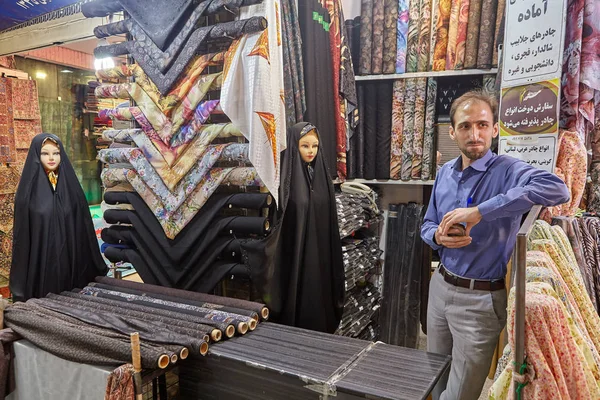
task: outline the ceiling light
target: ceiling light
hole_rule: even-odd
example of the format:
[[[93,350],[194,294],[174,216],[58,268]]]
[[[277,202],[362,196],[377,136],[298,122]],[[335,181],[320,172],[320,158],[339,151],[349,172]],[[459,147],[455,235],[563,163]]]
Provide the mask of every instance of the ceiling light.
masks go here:
[[[73,73],[73,71],[71,70],[65,69],[60,71],[62,73]]]
[[[46,73],[41,71],[37,71],[35,75],[37,79],[44,79],[48,76],[47,75]]]

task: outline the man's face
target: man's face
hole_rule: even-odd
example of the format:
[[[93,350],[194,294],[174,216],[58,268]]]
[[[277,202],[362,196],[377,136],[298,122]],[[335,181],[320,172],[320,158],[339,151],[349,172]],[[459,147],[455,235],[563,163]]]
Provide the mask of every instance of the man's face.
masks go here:
[[[454,116],[454,126],[449,128],[450,136],[457,144],[462,154],[472,161],[476,160],[484,156],[491,147],[492,139],[499,135],[498,126],[493,119],[493,112],[487,103],[479,100],[469,100],[461,105],[457,110]]]

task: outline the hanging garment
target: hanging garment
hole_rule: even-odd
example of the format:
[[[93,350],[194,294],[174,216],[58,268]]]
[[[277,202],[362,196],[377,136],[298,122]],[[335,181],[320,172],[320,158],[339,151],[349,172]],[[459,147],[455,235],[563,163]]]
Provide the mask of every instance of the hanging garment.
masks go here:
[[[409,0],[398,0],[399,5],[398,8],[397,35],[397,46],[396,69],[396,74],[401,74],[406,72],[407,46],[409,22]]]
[[[270,309],[273,319],[281,323],[324,332],[335,332],[342,315],[344,300],[344,270],[337,218],[333,185],[326,169],[325,154],[319,151],[312,163],[314,172],[311,180],[306,163],[300,157],[298,145],[301,134],[313,126],[300,122],[289,131],[288,146],[282,165],[281,217],[266,240],[251,244],[242,242],[243,258],[255,266],[250,270],[253,282],[261,291],[262,298]]]
[[[402,151],[402,159],[401,180],[410,180],[412,173],[412,164],[414,148],[415,124],[415,112],[417,85],[417,79],[408,79],[406,83],[406,88],[404,108],[403,134]]]
[[[234,126],[238,127],[250,143],[250,161],[255,168],[262,181],[277,202],[280,164],[280,152],[286,148],[285,134],[286,128],[284,97],[280,11],[280,4],[278,0],[265,0],[263,4],[245,8],[240,11],[240,18],[266,18],[270,26],[259,34],[246,35],[234,42],[227,52],[224,73],[224,81],[221,93],[221,105]]]
[[[432,0],[422,0],[420,14],[418,45],[418,55],[417,72],[424,72],[428,70],[429,63],[431,36],[431,14]]]
[[[466,42],[465,56],[464,69],[474,69],[477,65],[477,58],[479,38],[479,34],[481,15],[482,0],[470,0],[469,5]]]
[[[164,49],[159,48],[134,19],[127,19],[94,28],[94,34],[97,38],[101,38],[120,34],[131,33],[133,39],[140,44],[139,48],[146,56],[147,61],[158,67],[161,72],[165,73],[179,54],[181,49],[185,46],[187,40],[197,26],[200,19],[204,16],[216,14],[226,10],[232,12],[236,12],[241,7],[259,3],[263,0],[213,0],[211,1],[204,1],[197,4],[187,20],[171,43]]]
[[[406,72],[417,72],[418,63],[419,47],[420,18],[422,0],[409,0],[409,17],[407,39],[406,62]]]
[[[390,151],[390,179],[399,180],[400,176],[402,164],[402,153],[404,132],[403,130],[404,118],[405,86],[406,80],[396,80],[393,84],[392,118],[392,129]]]
[[[477,68],[483,69],[487,69],[491,68],[492,62],[496,16],[498,4],[498,0],[483,0],[481,8],[481,15],[479,36],[478,45]]]
[[[250,17],[252,18],[219,24],[197,29],[192,34],[177,58],[173,61],[173,65],[164,73],[145,55],[142,44],[136,41],[129,41],[95,48],[94,54],[97,58],[106,57],[114,57],[126,54],[131,54],[135,57],[136,61],[156,86],[160,93],[164,95],[168,93],[192,60],[197,50],[207,41],[225,38],[238,38],[245,35],[250,35],[265,30],[267,26],[267,19],[260,17]]]
[[[58,292],[80,286],[97,276],[106,274],[107,268],[100,254],[87,202],[81,187],[60,140],[56,136],[46,133],[35,137],[30,147],[15,199],[15,214],[13,234],[13,257],[10,278],[10,288],[15,300],[22,301],[32,297],[41,297],[50,292]],[[40,161],[40,154],[43,141],[49,138],[60,146],[61,158],[58,181],[55,190],[51,185]]]
[[[445,70],[446,62],[446,55],[448,46],[449,32],[450,19],[452,3],[452,0],[439,0],[438,7],[436,27],[436,34],[434,51],[432,69],[434,71],[441,71]]]
[[[295,2],[292,0],[280,0],[281,8],[282,25],[283,47],[283,60],[285,100],[286,108],[286,125],[291,126],[297,122],[302,120],[306,105],[304,81],[304,70],[303,68],[301,35],[298,20],[298,14]]]
[[[393,74],[396,70],[398,23],[398,18],[399,0],[384,0],[384,32],[383,67],[383,74]]]
[[[425,108],[425,121],[423,145],[423,153],[421,179],[426,180],[433,179],[435,175],[437,163],[435,140],[436,107],[437,93],[437,80],[434,78],[428,78],[427,83],[427,90]]]

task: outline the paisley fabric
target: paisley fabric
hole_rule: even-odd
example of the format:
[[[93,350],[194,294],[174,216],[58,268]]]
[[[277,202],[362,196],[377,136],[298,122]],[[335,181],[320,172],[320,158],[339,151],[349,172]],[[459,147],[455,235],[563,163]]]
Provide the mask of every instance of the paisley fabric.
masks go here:
[[[446,62],[446,55],[448,46],[450,18],[452,5],[452,0],[439,0],[438,7],[436,29],[436,35],[432,68],[433,71],[441,71],[445,70]]]
[[[428,70],[430,51],[431,37],[430,39],[431,31],[431,26],[432,0],[421,0],[420,21],[418,41],[418,51],[417,72],[424,72]]]
[[[360,27],[360,61],[358,69],[360,75],[366,75],[371,74],[372,68],[373,35],[373,6],[374,0],[361,0],[361,14],[360,18],[361,22]]]
[[[397,33],[397,45],[396,68],[396,73],[400,74],[406,72],[406,60],[409,20],[409,0],[398,0],[398,10]]]
[[[383,66],[383,74],[392,74],[396,72],[397,50],[397,39],[398,33],[397,31],[399,14],[398,16],[399,5],[398,0],[384,0],[384,31]]]
[[[423,155],[421,179],[426,180],[433,179],[436,169],[437,159],[435,153],[435,127],[437,90],[437,80],[434,78],[428,78],[427,83],[427,94],[425,116],[425,126],[423,144]]]
[[[392,119],[391,147],[390,160],[390,179],[399,180],[402,166],[403,138],[404,134],[403,128],[404,120],[405,90],[405,86],[406,80],[401,79],[394,81],[393,86]]]
[[[425,107],[427,84],[427,78],[417,78],[414,114],[414,126],[413,149],[411,175],[412,179],[421,179],[422,169],[423,147],[425,123]]]
[[[406,72],[417,72],[418,63],[419,45],[420,17],[422,0],[409,0],[409,18],[407,40],[406,65]]]
[[[481,8],[481,15],[478,47],[477,64],[477,68],[486,69],[491,68],[492,60],[495,29],[496,13],[497,12],[498,0],[483,0]]]
[[[154,214],[164,230],[166,236],[170,239],[174,239],[196,214],[219,186],[223,184],[246,186],[258,186],[262,184],[254,168],[214,168],[208,171],[192,193],[187,198],[183,204],[173,213],[169,213],[162,202],[154,193],[132,169],[104,169],[102,177],[103,181],[107,186],[130,182]]]
[[[372,36],[372,50],[371,73],[374,74],[383,74],[383,62],[384,40],[384,30],[385,18],[384,14],[385,10],[384,5],[384,0],[374,0],[373,7]]]
[[[429,48],[430,50],[429,55],[428,70],[431,71],[433,70],[434,55],[435,51],[437,36],[437,25],[439,10],[439,0],[432,0],[431,11],[431,22],[430,43]]]
[[[400,176],[402,180],[410,180],[412,173],[412,164],[414,144],[415,120],[415,109],[417,85],[417,79],[408,79],[406,82],[406,86],[404,106],[403,136],[402,149],[402,166]]]
[[[278,201],[278,194],[280,170],[280,154],[286,147],[286,116],[283,96],[284,92],[281,31],[281,6],[279,0],[265,0],[263,4],[241,8],[239,18],[247,18],[260,15],[268,21],[269,27],[261,33],[246,35],[234,42],[227,52],[224,70],[224,81],[221,93],[221,105],[229,120],[240,130],[250,143],[249,158],[256,171],[276,202]]]
[[[481,15],[482,0],[470,0],[469,7],[466,43],[464,69],[472,69],[476,67],[477,63],[477,58],[479,34]]]

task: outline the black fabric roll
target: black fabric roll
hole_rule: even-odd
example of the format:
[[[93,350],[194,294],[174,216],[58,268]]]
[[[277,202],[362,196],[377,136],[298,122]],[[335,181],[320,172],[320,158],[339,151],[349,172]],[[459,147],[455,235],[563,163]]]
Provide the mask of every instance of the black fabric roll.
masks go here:
[[[195,324],[210,326],[225,332],[232,324],[215,321],[192,314],[185,313],[177,311],[167,311],[151,306],[132,304],[128,303],[123,297],[106,295],[88,295],[72,292],[62,292],[61,295],[62,296],[78,299],[83,299],[92,302],[96,302],[103,305],[126,308],[129,310],[141,312],[147,314],[152,314],[163,317],[175,318],[184,321]]]
[[[360,28],[361,30],[360,16],[358,16],[353,19],[345,21],[345,25],[347,30],[347,36],[349,40],[349,43],[353,65],[355,75],[358,75],[359,71],[360,53]]]
[[[81,4],[81,11],[86,18],[100,17],[104,17],[110,14],[118,12],[123,10],[122,6],[118,0],[97,0]]]
[[[393,295],[396,288],[390,285],[397,281],[396,277],[398,273],[400,265],[398,260],[401,256],[398,250],[400,248],[399,241],[403,231],[400,231],[405,207],[403,204],[390,204],[387,219],[386,242],[384,284],[382,296],[382,302],[380,318],[381,334],[380,339],[388,344],[395,335],[395,331],[393,327],[394,316],[397,311],[397,296]]]
[[[63,295],[50,294],[47,298],[60,303],[80,307],[123,315],[145,320],[158,322],[169,325],[169,329],[173,329],[181,333],[185,333],[194,337],[202,337],[205,335],[209,335],[215,330],[219,329],[205,324],[199,324],[190,322],[172,317],[167,317],[154,313],[146,313],[129,309],[118,304],[114,305],[98,302],[98,298],[91,296],[77,295],[81,297],[74,297]]]
[[[355,142],[356,172],[356,178],[364,178],[364,138],[365,104],[365,92],[363,83],[357,86],[358,101],[359,115],[359,123],[356,131],[353,136]]]
[[[143,296],[161,300],[169,301],[177,303],[187,304],[192,306],[209,309],[217,310],[228,313],[237,314],[255,319],[258,319],[258,315],[255,311],[248,310],[225,306],[207,302],[202,302],[186,299],[182,299],[178,297],[154,293],[148,293],[144,291],[128,288],[119,287],[97,282],[93,282],[89,286],[115,291],[118,291],[139,296]]]
[[[133,229],[128,226],[112,225],[111,227],[105,228],[101,231],[101,238],[103,242],[110,244],[124,244],[129,246],[135,249],[135,243],[132,237]]]
[[[141,340],[159,344],[178,344],[192,350],[192,355],[200,355],[200,348],[205,342],[201,335],[191,336],[186,334],[178,333],[176,328],[155,321],[151,322],[146,321],[129,316],[125,317],[98,310],[89,311],[74,304],[65,305],[50,299],[33,299],[33,302],[43,307],[77,319],[81,321],[98,327],[113,330],[128,336],[131,332],[139,332]]]
[[[95,281],[119,287],[140,290],[150,293],[163,294],[179,298],[192,300],[206,302],[255,311],[260,315],[265,307],[265,305],[261,303],[248,301],[240,299],[225,297],[202,293],[198,293],[177,289],[129,281],[119,280],[107,277],[97,277]]]
[[[128,195],[135,195],[134,193],[130,192],[120,192],[108,191],[110,192],[105,192],[103,198],[106,203],[112,205],[126,204],[130,204]]]
[[[363,179],[375,179],[376,175],[377,142],[377,110],[378,106],[377,101],[378,97],[377,92],[377,83],[365,83],[364,119],[364,170]],[[389,158],[388,160],[388,170],[389,168]]]
[[[132,22],[129,20],[122,20],[117,22],[109,24],[97,26],[94,29],[94,36],[98,38],[103,38],[115,35],[121,34],[128,33],[130,29],[129,26]]]
[[[4,318],[6,325],[41,349],[62,358],[79,363],[102,365],[120,365],[131,361],[131,346],[129,337],[108,329],[103,329],[91,326],[76,319],[44,308],[29,302],[25,303],[16,303],[5,310]],[[158,368],[158,361],[161,356],[166,355],[171,356],[170,352],[160,346],[144,342],[140,342],[140,350],[143,368],[154,369]]]
[[[391,81],[382,81],[377,83],[376,87],[377,93],[377,100],[376,104],[377,108],[376,139],[375,176],[378,179],[390,179],[390,162],[391,140],[392,108],[393,87]]]

